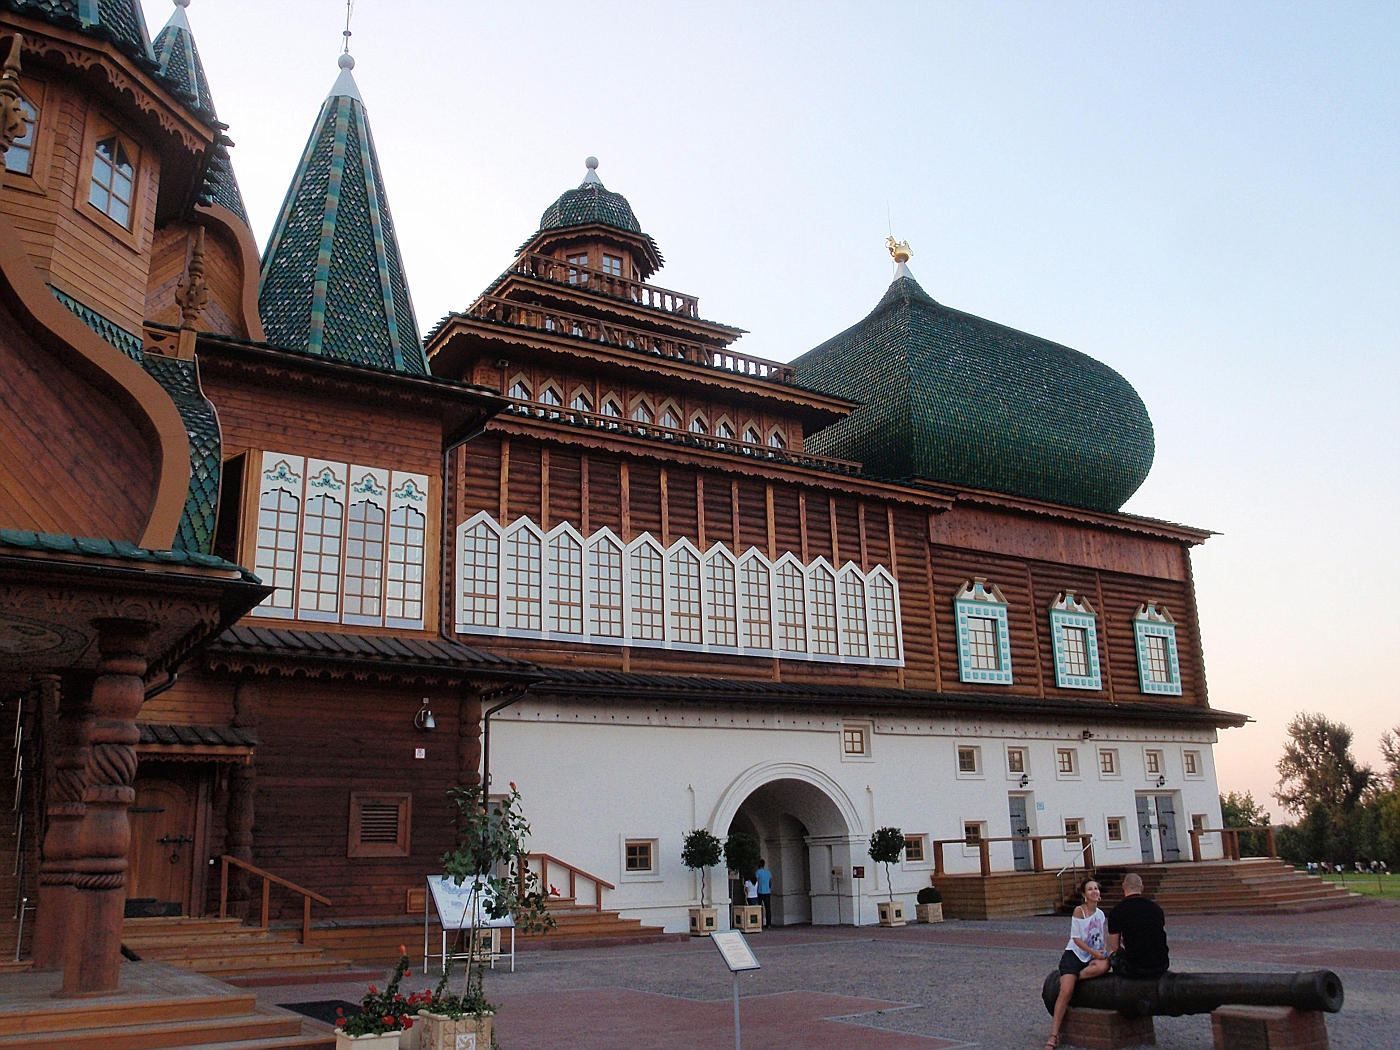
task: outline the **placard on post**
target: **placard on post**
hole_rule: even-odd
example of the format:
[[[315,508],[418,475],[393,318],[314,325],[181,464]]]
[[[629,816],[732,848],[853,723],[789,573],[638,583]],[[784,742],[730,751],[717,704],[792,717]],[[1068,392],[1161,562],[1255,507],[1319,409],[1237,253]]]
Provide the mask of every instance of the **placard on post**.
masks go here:
[[[741,1050],[740,1007],[739,981],[738,974],[743,971],[760,969],[760,965],[742,932],[737,930],[713,932],[710,936],[715,946],[720,952],[731,972],[734,980],[734,1007],[735,1049]]]
[[[448,931],[471,930],[474,924],[477,931],[488,931],[490,938],[490,963],[493,970],[496,959],[506,957],[500,949],[501,930],[510,929],[510,950],[511,972],[515,972],[515,922],[509,914],[499,919],[490,918],[485,909],[485,903],[476,883],[464,882],[459,885],[448,876],[428,876],[424,916],[424,967],[426,971],[430,958],[440,958],[442,970],[446,968],[448,953],[447,943]],[[431,913],[434,909],[438,914],[442,936],[440,955],[429,955],[429,930]],[[454,954],[453,959],[470,959],[471,945],[467,954]]]

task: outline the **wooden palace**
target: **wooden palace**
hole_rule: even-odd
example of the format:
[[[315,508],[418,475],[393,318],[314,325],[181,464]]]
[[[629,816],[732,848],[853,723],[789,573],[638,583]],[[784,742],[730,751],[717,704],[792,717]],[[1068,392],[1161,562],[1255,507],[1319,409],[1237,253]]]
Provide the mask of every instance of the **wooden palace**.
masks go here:
[[[603,186],[594,158],[486,290],[421,336],[370,127],[348,52],[317,117],[267,245],[256,246],[184,5],[152,41],[135,1],[0,0],[0,141],[6,149],[0,212],[0,708],[14,723],[16,762],[5,788],[17,820],[0,822],[4,867],[0,950],[62,972],[69,991],[114,989],[123,942],[139,956],[140,921],[220,915],[304,927],[300,938],[368,956],[423,917],[423,883],[452,841],[449,787],[515,781],[534,824],[534,863],[563,904],[619,913],[642,928],[683,930],[699,884],[679,863],[680,837],[693,828],[758,835],[774,872],[774,922],[871,922],[884,874],[852,881],[876,826],[902,826],[910,841],[893,889],[905,895],[942,878],[1219,855],[1214,733],[1245,718],[1209,707],[1189,552],[1210,533],[1121,512],[1153,462],[1152,422],[1125,379],[1084,354],[941,305],[909,273],[907,246],[891,243],[897,276],[868,317],[789,364],[737,351],[741,329],[704,318],[696,297],[652,283],[664,260],[625,198]]]

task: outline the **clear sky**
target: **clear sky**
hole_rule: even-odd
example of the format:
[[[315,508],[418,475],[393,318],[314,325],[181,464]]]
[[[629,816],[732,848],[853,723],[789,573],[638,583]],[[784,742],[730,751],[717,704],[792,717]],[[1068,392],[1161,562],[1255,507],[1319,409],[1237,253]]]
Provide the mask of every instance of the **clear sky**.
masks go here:
[[[422,330],[470,301],[509,262],[550,202],[584,175],[583,157],[596,154],[605,185],[624,194],[669,261],[656,282],[700,296],[703,315],[749,329],[739,348],[786,361],[857,321],[877,303],[892,274],[882,242],[890,229],[913,245],[912,271],[939,301],[1069,345],[1107,362],[1134,383],[1155,421],[1157,455],[1150,478],[1124,509],[1220,531],[1193,556],[1212,705],[1251,714],[1257,723],[1221,733],[1219,784],[1268,797],[1286,721],[1298,710],[1320,710],[1356,729],[1360,757],[1376,762],[1378,734],[1400,720],[1400,118],[1400,5],[1390,4],[625,3],[357,0],[352,44]],[[188,10],[259,243],[264,244],[321,101],[334,79],[345,6],[336,0],[194,0]],[[153,35],[172,11],[164,0],[143,0]]]

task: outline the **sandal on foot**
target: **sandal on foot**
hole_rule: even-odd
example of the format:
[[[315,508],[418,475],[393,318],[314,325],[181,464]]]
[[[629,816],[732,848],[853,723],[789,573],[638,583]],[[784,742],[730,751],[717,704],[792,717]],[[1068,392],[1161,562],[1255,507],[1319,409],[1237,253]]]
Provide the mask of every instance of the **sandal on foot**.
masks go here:
[[[1056,1050],[1058,1042],[1058,1035],[1052,1035],[1047,1038],[1045,1045],[1045,1050]]]

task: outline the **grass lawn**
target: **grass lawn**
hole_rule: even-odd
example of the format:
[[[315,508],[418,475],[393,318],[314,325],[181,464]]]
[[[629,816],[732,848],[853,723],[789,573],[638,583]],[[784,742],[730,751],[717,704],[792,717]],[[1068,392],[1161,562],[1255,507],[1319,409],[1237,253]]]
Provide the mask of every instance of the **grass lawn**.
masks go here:
[[[1349,873],[1344,877],[1334,873],[1322,873],[1321,877],[1325,880],[1344,887],[1350,891],[1372,897],[1390,900],[1400,900],[1400,874],[1379,875]]]

